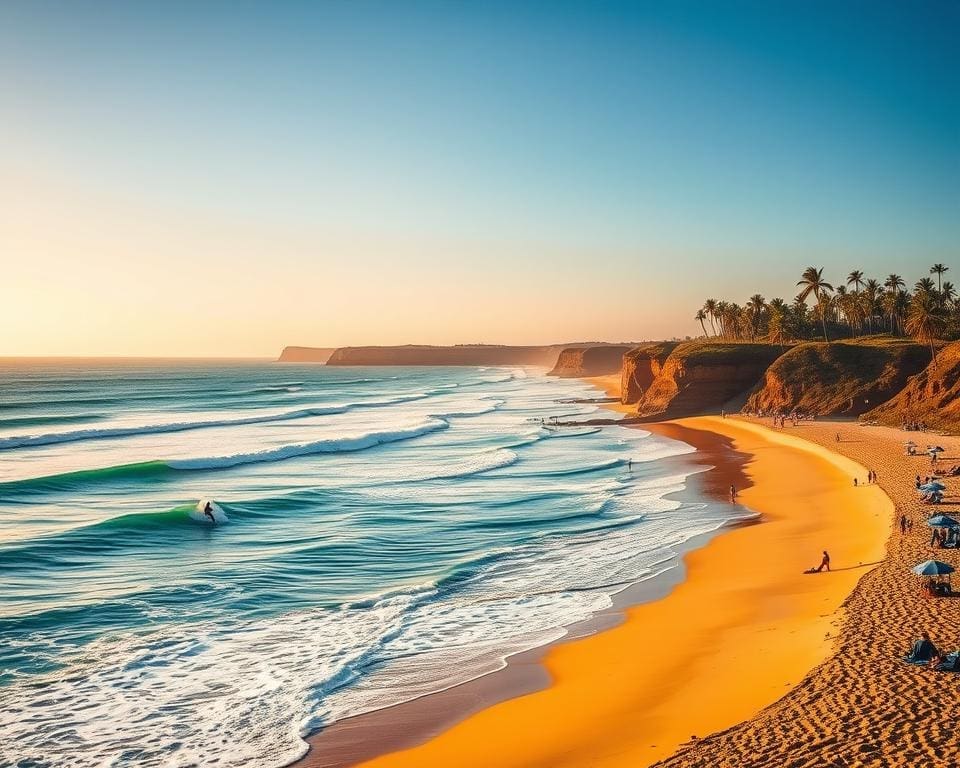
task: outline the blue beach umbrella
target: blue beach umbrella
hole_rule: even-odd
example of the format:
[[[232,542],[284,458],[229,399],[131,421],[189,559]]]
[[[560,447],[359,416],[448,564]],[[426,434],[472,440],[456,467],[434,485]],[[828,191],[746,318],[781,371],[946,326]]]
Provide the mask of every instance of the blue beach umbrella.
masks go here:
[[[927,525],[931,527],[942,528],[952,528],[960,526],[960,524],[954,519],[946,515],[941,514],[937,514],[927,520]]]
[[[927,577],[947,575],[952,573],[956,570],[950,565],[941,561],[929,560],[915,566],[911,569],[914,574],[921,576],[929,576]]]
[[[946,486],[938,482],[934,481],[920,486],[918,490],[926,492],[930,492],[941,491],[946,490]]]

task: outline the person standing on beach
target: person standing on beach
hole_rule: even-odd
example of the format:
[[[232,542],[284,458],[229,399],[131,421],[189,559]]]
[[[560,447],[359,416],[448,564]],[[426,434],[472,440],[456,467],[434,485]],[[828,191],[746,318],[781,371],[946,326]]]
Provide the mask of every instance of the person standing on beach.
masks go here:
[[[735,486],[731,485],[729,490],[730,500],[731,502],[735,502],[737,496],[737,492]]]
[[[830,557],[827,551],[824,549],[822,561],[819,566],[815,569],[818,573],[823,571],[824,567],[828,573],[830,571]]]

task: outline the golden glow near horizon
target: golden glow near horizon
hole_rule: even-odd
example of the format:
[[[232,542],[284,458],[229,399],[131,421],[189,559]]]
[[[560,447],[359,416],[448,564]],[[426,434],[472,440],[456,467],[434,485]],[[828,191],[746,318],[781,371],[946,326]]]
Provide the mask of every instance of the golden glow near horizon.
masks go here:
[[[4,258],[5,299],[0,306],[0,355],[277,356],[284,345],[340,346],[349,344],[456,343],[546,343],[579,340],[624,340],[670,333],[677,320],[662,292],[643,290],[641,260],[634,275],[598,270],[590,252],[559,247],[433,238],[423,236],[300,230],[263,221],[252,222],[193,211],[147,210],[112,195],[22,173],[14,185],[21,194],[4,199],[0,245]]]

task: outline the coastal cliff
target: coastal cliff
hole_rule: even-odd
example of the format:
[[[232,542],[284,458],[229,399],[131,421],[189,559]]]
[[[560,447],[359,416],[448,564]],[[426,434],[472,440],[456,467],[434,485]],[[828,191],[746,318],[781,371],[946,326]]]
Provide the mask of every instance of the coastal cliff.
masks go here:
[[[903,390],[891,399],[866,413],[865,418],[897,426],[903,421],[922,421],[935,428],[960,432],[960,341],[944,346],[937,354],[936,360],[910,379]],[[930,351],[924,350],[928,360]]]
[[[668,418],[720,410],[736,398],[743,397],[760,379],[770,364],[785,351],[782,347],[766,344],[693,341],[676,345],[659,366],[659,370],[637,403],[637,414],[643,418]],[[651,357],[655,364],[660,361]]]
[[[763,379],[748,399],[746,409],[787,413],[794,410],[823,416],[830,415],[857,416],[888,400],[902,390],[910,377],[921,371],[929,360],[929,351],[920,345],[908,340],[889,337],[872,337],[831,343],[811,342],[797,345],[778,358],[765,373]]]
[[[326,363],[332,366],[429,366],[492,365],[526,365],[552,367],[562,349],[579,345],[563,345],[529,346],[471,345],[441,346],[418,345],[345,347],[335,350]]]
[[[326,363],[331,355],[336,350],[333,348],[321,348],[298,346],[287,346],[283,350],[277,362],[306,363]]]
[[[571,348],[561,350],[554,366],[548,375],[568,378],[599,376],[620,372],[622,368],[624,354],[631,350],[631,345],[600,345],[595,346]]]
[[[629,350],[623,357],[623,363],[621,371],[621,401],[625,404],[637,403],[659,374],[665,361],[672,351],[678,346],[680,342],[655,342],[640,345]]]

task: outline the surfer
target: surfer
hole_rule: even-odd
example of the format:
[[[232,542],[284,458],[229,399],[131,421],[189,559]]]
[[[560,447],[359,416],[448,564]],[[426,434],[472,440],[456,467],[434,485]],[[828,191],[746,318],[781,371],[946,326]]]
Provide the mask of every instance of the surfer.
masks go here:
[[[216,525],[216,519],[213,513],[212,505],[210,501],[207,501],[204,507],[203,513],[208,517],[209,517],[212,523]]]

